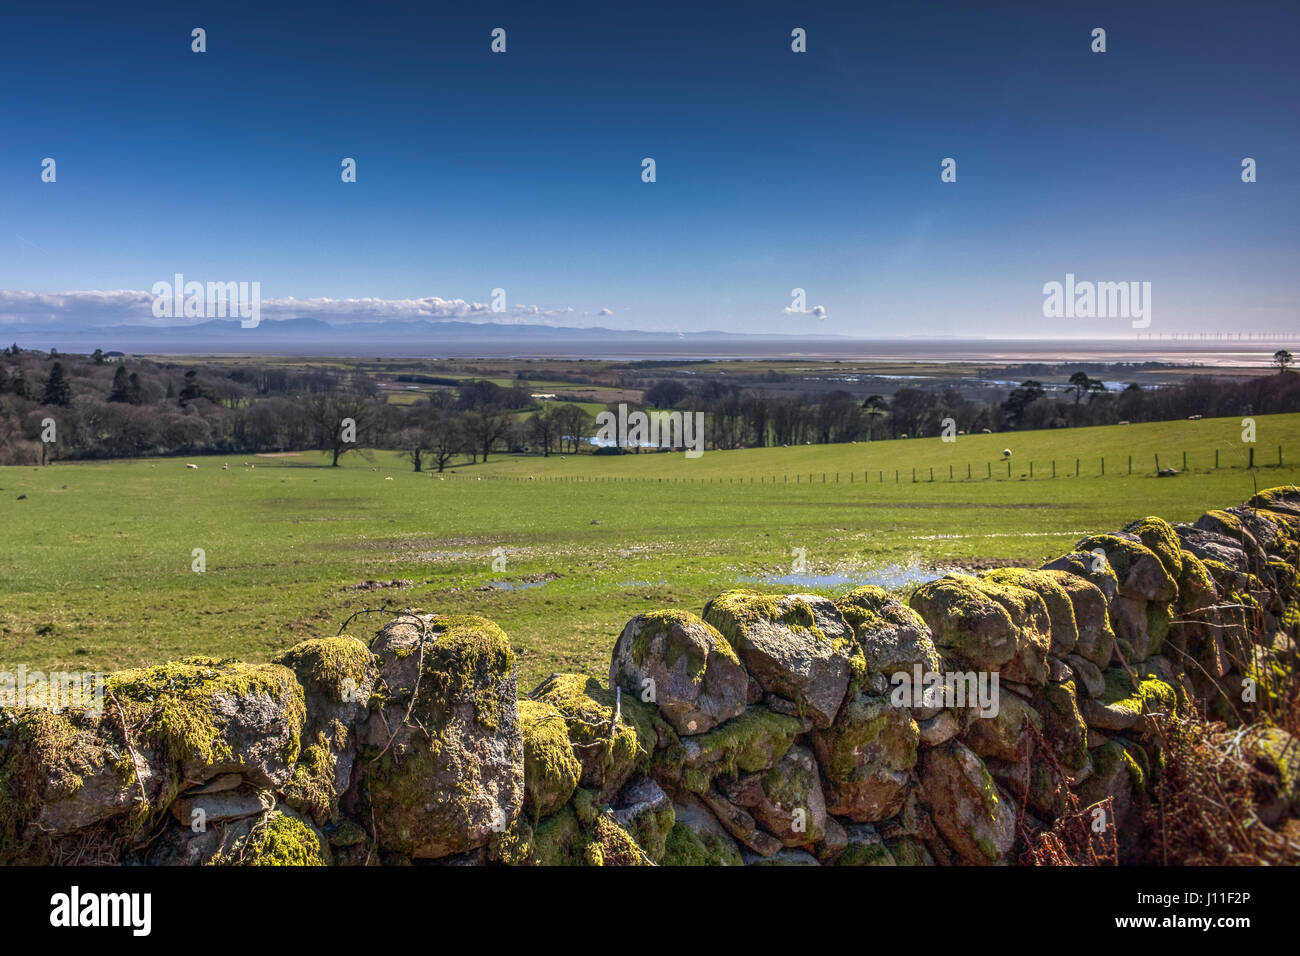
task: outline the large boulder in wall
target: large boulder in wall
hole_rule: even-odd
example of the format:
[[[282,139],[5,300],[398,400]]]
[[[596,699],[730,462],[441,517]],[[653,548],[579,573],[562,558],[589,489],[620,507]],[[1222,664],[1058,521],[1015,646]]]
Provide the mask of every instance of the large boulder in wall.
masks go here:
[[[518,712],[515,657],[504,632],[490,620],[471,615],[450,616],[415,614],[398,618],[379,631],[372,648],[380,659],[386,699],[365,724],[364,746],[368,764],[364,793],[368,793],[377,841],[383,849],[415,858],[441,858],[485,847],[495,831],[512,824],[522,808],[524,795],[524,747]]]
[[[1016,815],[1012,800],[996,783],[978,756],[959,741],[951,741],[943,746],[922,750],[919,772],[924,797],[931,805],[933,822],[946,842],[965,864],[990,865],[1004,861],[1014,844]]]
[[[614,648],[609,673],[610,686],[620,686],[624,693],[643,700],[647,687],[653,690],[653,703],[680,735],[701,734],[744,712],[747,705],[748,675],[731,645],[714,627],[686,611],[657,611],[635,616],[624,628]]]
[[[1080,541],[1076,547],[1081,551],[1100,550],[1117,575],[1119,595],[1148,601],[1167,602],[1177,598],[1178,592],[1175,576],[1168,571],[1158,555],[1149,549],[1136,534],[1127,533],[1093,535]]]
[[[874,586],[862,586],[835,600],[835,605],[847,623],[851,626],[862,653],[865,679],[859,689],[868,693],[876,693],[880,687],[888,686],[891,677],[900,672],[912,676],[918,665],[924,674],[940,671],[941,661],[929,628],[916,611],[889,595],[881,588]]]
[[[777,596],[735,589],[716,596],[704,609],[704,620],[715,627],[733,647],[749,673],[755,677],[765,693],[789,702],[793,709],[819,727],[830,726],[845,698],[856,659],[859,670],[861,657],[851,629],[833,602],[821,596],[800,594]]]
[[[859,822],[875,822],[895,815],[902,807],[910,782],[920,740],[919,728],[908,709],[893,706],[888,698],[857,695],[842,708],[839,718],[831,727],[815,731],[810,736],[825,778],[827,802],[831,813]]]
[[[1079,633],[1071,596],[1057,576],[1050,572],[1019,568],[1001,568],[984,573],[982,577],[997,584],[1010,585],[1030,590],[1042,598],[1048,612],[1051,641],[1050,654],[1062,659],[1073,651],[1078,643]]]
[[[1047,679],[1047,657],[1050,647],[1050,619],[1045,603],[1035,592],[1012,585],[1004,585],[963,574],[949,574],[943,578],[923,584],[913,594],[909,603],[927,623],[947,668],[1001,673],[1002,679],[1033,685],[1042,684]]]

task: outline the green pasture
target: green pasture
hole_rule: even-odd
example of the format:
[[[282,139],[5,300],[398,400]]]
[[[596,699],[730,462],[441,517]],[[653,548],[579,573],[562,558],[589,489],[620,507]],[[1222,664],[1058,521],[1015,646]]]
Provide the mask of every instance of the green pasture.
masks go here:
[[[845,445],[714,451],[692,461],[679,452],[615,456],[498,457],[439,476],[416,473],[396,453],[346,454],[336,469],[319,453],[282,457],[226,456],[0,468],[0,669],[105,670],[199,653],[261,661],[305,637],[333,634],[356,610],[387,607],[484,614],[502,624],[519,652],[524,688],[556,669],[606,673],[610,648],[626,620],[640,611],[674,606],[698,612],[713,593],[748,579],[788,574],[801,554],[812,583],[752,583],[763,590],[840,592],[860,581],[906,582],[937,568],[1041,562],[1093,531],[1113,529],[1147,514],[1192,521],[1205,509],[1241,502],[1258,487],[1300,482],[1300,415],[1257,416],[1255,445],[1243,444],[1240,418],[1155,424]],[[1181,471],[1184,451],[1189,469],[1173,478],[1155,478],[1155,458]],[[371,580],[409,579],[408,587],[352,590]],[[368,614],[348,630],[370,636],[383,618]],[[203,549],[207,569],[193,571],[195,549]],[[1001,450],[1012,450],[1009,479]],[[1245,468],[1253,446],[1256,469]]]

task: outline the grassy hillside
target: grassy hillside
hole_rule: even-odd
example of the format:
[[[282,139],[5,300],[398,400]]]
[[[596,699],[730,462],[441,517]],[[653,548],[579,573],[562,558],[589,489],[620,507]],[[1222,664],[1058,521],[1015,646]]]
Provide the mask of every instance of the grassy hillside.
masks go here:
[[[713,593],[747,579],[789,574],[801,549],[811,578],[752,585],[770,590],[840,591],[860,581],[900,582],[934,568],[1040,561],[1067,548],[1089,531],[1113,529],[1148,513],[1189,521],[1207,508],[1240,502],[1259,487],[1300,481],[1300,415],[1258,417],[1257,459],[1269,467],[1245,471],[1240,419],[961,438],[951,445],[937,439],[707,453],[696,461],[677,453],[603,457],[501,458],[442,477],[415,473],[395,454],[347,455],[335,470],[318,455],[244,458],[201,458],[195,471],[177,459],[0,469],[0,668],[100,669],[201,653],[261,660],[305,637],[331,633],[358,608],[388,606],[483,613],[502,624],[520,654],[523,685],[563,667],[604,674],[612,641],[632,614],[656,607],[700,608]],[[1154,455],[1178,468],[1185,450],[1191,471],[1173,479],[1154,478]],[[349,589],[368,579],[408,579],[410,587],[367,591]],[[1013,449],[1012,479],[998,459],[1003,446]],[[205,551],[206,572],[191,571],[195,548]],[[362,618],[353,631],[368,636],[380,620]],[[1295,464],[1275,465],[1278,444]],[[1069,477],[1076,455],[1082,458],[1081,478]],[[1211,470],[1216,447],[1223,467]],[[1055,456],[1059,478],[1048,477]]]
[[[1081,477],[1101,476],[1103,457],[1107,477],[1127,475],[1131,456],[1133,475],[1154,474],[1157,454],[1161,465],[1182,470],[1184,452],[1188,469],[1194,472],[1214,470],[1216,450],[1221,468],[1245,468],[1252,446],[1257,464],[1277,464],[1279,445],[1288,446],[1300,464],[1300,415],[1256,416],[1256,443],[1243,443],[1241,419],[1213,419],[1015,433],[960,435],[951,443],[934,438],[707,452],[700,458],[687,460],[682,452],[601,456],[581,464],[581,473],[588,476],[765,481],[807,482],[809,473],[820,483],[824,472],[832,482],[837,471],[842,482],[862,481],[865,473],[870,483],[879,483],[882,471],[886,482],[911,481],[914,467],[919,479],[929,480],[931,467],[937,479],[965,479],[969,467],[972,480],[1005,479],[1009,470],[1002,452],[1011,449],[1011,478],[1028,478],[1032,464],[1034,479],[1051,478],[1053,460],[1059,477],[1073,476],[1077,459]],[[491,463],[476,473],[541,478],[575,474],[573,462],[550,458],[525,457]]]

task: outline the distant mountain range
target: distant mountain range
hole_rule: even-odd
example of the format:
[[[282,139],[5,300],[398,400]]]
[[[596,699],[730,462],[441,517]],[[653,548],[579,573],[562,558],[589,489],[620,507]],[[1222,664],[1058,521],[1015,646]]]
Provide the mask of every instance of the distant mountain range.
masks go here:
[[[239,320],[214,319],[183,326],[120,325],[76,328],[59,328],[28,326],[0,327],[0,337],[17,338],[24,347],[86,353],[96,348],[130,353],[167,354],[227,353],[352,355],[367,354],[438,356],[495,354],[606,354],[660,352],[675,356],[713,351],[728,342],[738,354],[780,352],[799,343],[806,349],[808,336],[730,333],[719,331],[677,333],[506,323],[478,323],[458,321],[403,320],[333,324],[314,318],[263,319],[257,327],[244,329]],[[829,340],[840,336],[817,336]]]

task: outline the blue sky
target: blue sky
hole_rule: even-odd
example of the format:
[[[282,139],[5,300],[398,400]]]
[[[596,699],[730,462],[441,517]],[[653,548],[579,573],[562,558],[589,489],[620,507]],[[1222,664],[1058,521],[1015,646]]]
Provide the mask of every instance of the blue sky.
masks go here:
[[[470,13],[428,3],[295,4],[30,4],[0,17],[0,322],[118,322],[121,304],[104,296],[54,300],[50,292],[147,289],[178,272],[201,281],[260,280],[263,299],[311,299],[334,320],[356,299],[486,302],[498,286],[512,305],[536,306],[542,322],[627,328],[851,334],[1106,336],[1132,334],[1123,319],[1044,319],[1042,285],[1074,272],[1080,279],[1152,282],[1152,332],[1295,329],[1300,247],[1300,4],[983,4],[914,0],[880,4],[473,4]],[[785,313],[796,286],[826,318]],[[358,183],[340,182],[341,158],[357,159]],[[207,29],[207,53],[190,52],[190,29]],[[942,158],[957,159],[957,183],[939,182]],[[1241,183],[1242,157],[1258,161],[1258,183]],[[807,29],[808,53],[790,52],[792,28]],[[490,31],[507,29],[507,53],[490,53]],[[1107,53],[1089,51],[1093,27],[1107,29]],[[56,158],[58,182],[40,182],[40,161]],[[641,159],[656,159],[657,183],[641,182]]]

